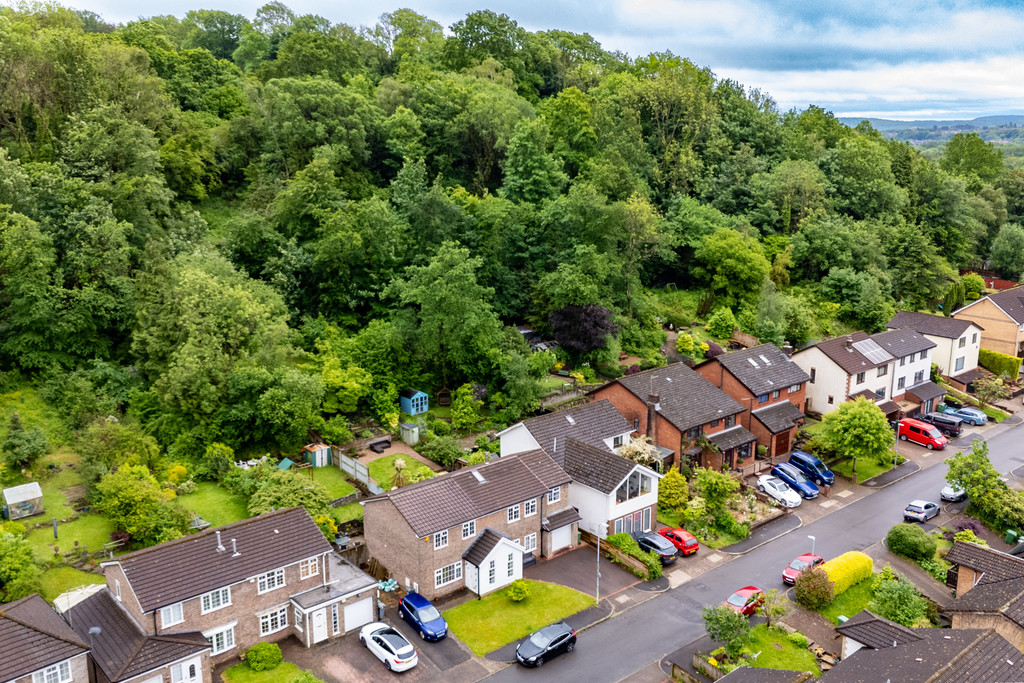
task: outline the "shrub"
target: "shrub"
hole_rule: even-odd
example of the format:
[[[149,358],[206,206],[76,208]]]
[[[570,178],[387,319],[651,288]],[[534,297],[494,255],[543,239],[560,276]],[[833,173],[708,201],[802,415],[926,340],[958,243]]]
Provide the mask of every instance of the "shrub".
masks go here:
[[[634,557],[644,562],[647,567],[647,575],[640,577],[648,580],[653,580],[659,578],[662,574],[662,566],[660,558],[655,552],[642,550],[635,539],[630,535],[626,533],[617,533],[607,537],[606,542],[611,545],[617,548],[629,556]]]
[[[946,567],[940,562],[933,559],[928,559],[919,561],[920,566],[939,582],[945,583],[948,571]]]
[[[819,567],[811,570],[802,572],[796,580],[794,592],[798,604],[810,610],[817,611],[830,604],[835,598],[834,586],[828,575]]]
[[[873,562],[869,556],[862,552],[856,551],[850,551],[824,563],[822,567],[834,585],[834,595],[840,595],[852,586],[863,580],[871,577],[873,573]]]
[[[716,310],[710,317],[706,326],[707,331],[713,336],[717,338],[730,338],[736,326],[736,322],[735,317],[730,308],[722,307]]]
[[[743,646],[750,638],[751,625],[747,617],[725,605],[716,605],[718,606],[703,608],[702,615],[706,631],[713,641],[724,643],[724,650],[729,656],[734,658],[738,656]]]
[[[982,525],[976,520],[969,517],[965,517],[956,524],[954,528],[958,531],[970,530],[976,535],[982,532]]]
[[[506,590],[505,594],[512,602],[517,603],[524,601],[529,595],[529,586],[523,579],[519,579],[512,582]]]
[[[918,526],[910,523],[900,523],[893,526],[889,531],[886,537],[886,546],[894,553],[916,560],[933,559],[937,545],[935,539]]]
[[[807,637],[803,634],[799,632],[793,632],[788,634],[787,640],[796,646],[802,648],[808,648],[808,641]]]
[[[984,349],[980,349],[978,363],[984,368],[992,372],[998,376],[1006,374],[1011,377],[1018,377],[1022,359],[995,351]]]
[[[446,468],[450,468],[463,453],[457,440],[451,436],[439,436],[428,444],[420,451],[423,455]]]
[[[927,601],[919,595],[915,587],[901,575],[895,580],[882,582],[875,594],[874,599],[871,604],[872,611],[885,618],[908,627],[916,625],[919,620],[926,616],[927,608]]]
[[[987,547],[987,542],[977,536],[973,530],[965,529],[954,534],[953,539],[955,541],[959,541],[971,543]]]
[[[452,428],[449,423],[441,419],[435,419],[430,422],[430,429],[438,436],[447,436],[451,434]]]
[[[694,342],[693,337],[689,334],[681,331],[678,335],[676,343],[676,349],[680,354],[689,355],[693,352],[694,346]]]
[[[263,671],[275,669],[282,662],[283,658],[280,647],[275,643],[260,642],[247,649],[246,660],[253,671]]]
[[[192,479],[187,480],[182,482],[175,487],[176,494],[181,496],[188,495],[195,492],[197,488],[196,482]]]

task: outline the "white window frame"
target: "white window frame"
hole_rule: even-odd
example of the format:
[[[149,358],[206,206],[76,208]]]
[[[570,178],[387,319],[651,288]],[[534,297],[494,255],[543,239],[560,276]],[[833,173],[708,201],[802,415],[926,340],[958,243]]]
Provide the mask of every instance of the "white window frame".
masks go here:
[[[771,397],[772,399],[776,399],[780,397],[780,390],[773,390],[771,393]]]
[[[901,390],[906,388],[905,387],[906,381],[906,377],[899,377],[898,382],[897,389]]]
[[[562,487],[558,486],[551,489],[547,494],[547,501],[549,504],[561,501],[560,500],[560,493]]]
[[[201,613],[204,614],[210,613],[229,606],[232,604],[231,600],[230,587],[223,587],[209,592],[201,596]]]
[[[462,539],[465,540],[475,536],[476,532],[476,524],[475,520],[471,520],[463,523],[462,528]]]
[[[265,636],[278,632],[288,627],[288,606],[284,605],[259,615],[260,635]]]
[[[120,581],[117,579],[115,579],[115,596],[116,600],[120,602],[122,598],[121,595],[121,590]]]
[[[962,370],[965,364],[965,357],[960,357],[955,360],[954,372],[958,372],[958,371]]]
[[[217,655],[235,648],[234,628],[237,622],[231,622],[233,623],[202,633],[211,642],[211,655]],[[222,642],[218,647],[218,637],[222,637]]]
[[[967,340],[967,336],[965,335],[961,337],[960,337],[958,341],[958,348],[963,348],[966,346]]]
[[[524,512],[524,516],[527,517],[537,514],[537,499],[532,499],[524,502],[523,504]]]
[[[434,539],[434,549],[435,551],[448,546],[448,530],[443,530],[438,532],[433,535]]]
[[[48,667],[40,671],[35,672],[32,679],[33,683],[67,683],[72,681],[70,662],[71,661],[67,660]]]
[[[439,568],[435,570],[435,588],[439,588],[446,585],[453,583],[462,579],[462,560]]]
[[[614,523],[614,533],[618,534],[623,532],[623,518],[617,518]]]
[[[651,531],[651,508],[648,507],[643,509],[643,519],[644,531],[647,532]]]
[[[162,628],[167,628],[183,622],[184,621],[183,614],[182,603],[179,602],[160,609],[160,616]]]
[[[285,568],[279,568],[257,576],[257,584],[258,594],[263,594],[285,586]]]
[[[613,438],[613,448],[618,448],[624,444],[624,438],[622,435],[618,435]]]
[[[790,394],[799,392],[800,388],[800,384],[794,384],[789,387],[788,392]]]
[[[514,554],[510,552],[507,556],[507,577],[510,578],[514,576]]]
[[[493,559],[489,561],[488,574],[488,584],[493,585],[496,580],[496,563]]]
[[[537,533],[532,533],[524,536],[524,547],[527,552],[531,552],[537,549]]]
[[[202,680],[202,666],[201,659],[197,658],[179,663],[170,666],[171,683],[189,683]],[[185,675],[186,670],[190,667],[194,668],[194,675]]]
[[[335,602],[331,606],[332,631],[333,635],[338,635],[340,632],[340,616],[339,603]]]
[[[303,580],[319,575],[319,557],[313,557],[300,562],[300,579]]]
[[[304,631],[304,615],[297,605],[294,609],[294,622],[295,628],[301,632]]]
[[[515,522],[521,519],[521,509],[519,504],[515,504],[517,505],[512,506],[507,509],[507,521],[510,523]]]

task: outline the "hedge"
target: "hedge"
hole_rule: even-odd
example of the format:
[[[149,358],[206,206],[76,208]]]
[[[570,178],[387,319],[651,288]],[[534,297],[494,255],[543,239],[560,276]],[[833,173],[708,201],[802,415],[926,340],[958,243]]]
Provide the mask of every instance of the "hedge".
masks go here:
[[[886,537],[886,544],[890,551],[917,561],[933,559],[936,551],[937,541],[919,526],[907,523],[898,523],[889,530]]]
[[[873,561],[867,554],[857,551],[850,551],[824,563],[821,567],[826,573],[834,585],[834,593],[837,597],[855,584],[872,576],[873,572]]]
[[[635,539],[629,534],[623,533],[612,534],[605,539],[607,543],[617,548],[626,554],[640,560],[647,566],[648,572],[647,580],[653,580],[659,578],[662,574],[662,565],[660,557],[653,551],[646,551],[642,550]]]
[[[995,351],[984,349],[979,349],[979,365],[999,376],[1005,374],[1012,378],[1018,377],[1021,365],[1022,359]]]

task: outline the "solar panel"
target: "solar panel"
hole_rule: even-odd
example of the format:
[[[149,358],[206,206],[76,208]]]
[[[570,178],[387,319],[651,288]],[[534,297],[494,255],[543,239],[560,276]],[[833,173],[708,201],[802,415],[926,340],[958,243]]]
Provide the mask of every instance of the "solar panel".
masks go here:
[[[869,339],[853,342],[852,346],[856,349],[870,361],[875,364],[880,364],[888,361],[893,360],[893,356],[886,351],[873,340]]]

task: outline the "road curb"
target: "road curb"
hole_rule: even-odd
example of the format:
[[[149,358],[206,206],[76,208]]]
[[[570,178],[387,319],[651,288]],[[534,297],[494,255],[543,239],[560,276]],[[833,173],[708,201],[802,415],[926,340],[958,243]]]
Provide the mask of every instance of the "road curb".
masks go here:
[[[870,485],[869,483],[871,479],[857,485],[859,485],[871,490],[875,491],[884,489],[905,479],[923,470],[920,464],[914,461],[908,460],[903,464],[909,464],[914,466],[914,468],[898,478],[894,479],[893,480],[875,485]],[[884,476],[884,473],[877,476]]]
[[[741,551],[727,551],[723,549],[719,549],[715,552],[723,553],[732,556],[738,557],[746,554],[778,539],[801,528],[805,524],[799,515],[792,515],[797,518],[800,523],[795,527],[786,530],[770,538],[764,540],[756,545]]]

